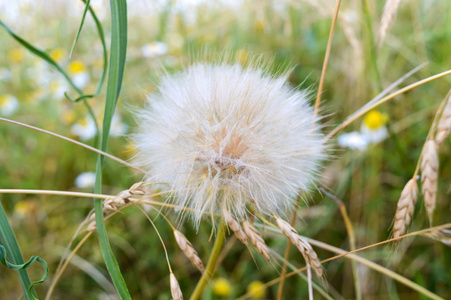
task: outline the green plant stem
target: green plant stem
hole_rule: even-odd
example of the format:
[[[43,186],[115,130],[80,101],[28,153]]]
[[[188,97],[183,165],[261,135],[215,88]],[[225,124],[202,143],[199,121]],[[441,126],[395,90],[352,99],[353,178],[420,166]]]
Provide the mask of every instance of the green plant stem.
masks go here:
[[[371,17],[368,4],[368,0],[362,0],[362,5],[365,17],[367,28],[369,42],[370,52],[370,58],[371,66],[372,66],[375,78],[376,88],[378,92],[382,91],[383,90],[381,82],[380,75],[377,63],[377,56],[373,30]]]
[[[189,300],[197,300],[201,298],[204,289],[209,279],[213,276],[217,261],[224,243],[226,231],[227,228],[223,219],[219,227],[219,228],[213,248],[211,253],[205,270],[194,291]]]
[[[0,203],[0,242],[5,246],[8,256],[9,260],[14,264],[23,264],[24,262],[20,249],[19,245],[12,229],[10,225],[5,211],[1,202]],[[37,299],[34,289],[29,289],[31,283],[26,269],[22,269],[18,271],[22,288],[26,299]]]

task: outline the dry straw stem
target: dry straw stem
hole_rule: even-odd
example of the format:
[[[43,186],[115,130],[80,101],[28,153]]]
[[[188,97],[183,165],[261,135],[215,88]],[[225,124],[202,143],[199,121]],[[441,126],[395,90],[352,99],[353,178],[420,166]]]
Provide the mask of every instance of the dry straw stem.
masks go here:
[[[389,239],[354,250],[348,252],[344,250],[319,241],[308,238],[304,238],[312,244],[323,249],[336,253],[337,255],[321,261],[321,264],[343,257],[347,257],[360,263],[403,284],[432,299],[439,300],[444,300],[444,299],[433,293],[423,287],[412,281],[388,269],[355,254],[354,253],[369,249],[378,246],[410,237],[418,235],[424,235],[430,232],[444,229],[451,228],[451,223],[429,228],[415,232],[410,233],[397,238]],[[259,289],[267,289],[268,287],[280,282],[281,278],[276,278],[262,285]],[[262,225],[261,227],[277,233],[281,231],[273,224],[266,222],[270,225]],[[291,272],[286,275],[287,278],[297,274],[309,268],[307,267],[300,268]],[[250,297],[250,292],[249,292],[235,299],[237,300],[243,300]]]
[[[251,223],[247,221],[243,221],[242,226],[243,224],[243,229],[245,233],[248,237],[251,243],[262,256],[268,261],[270,261],[269,252],[268,246],[266,244],[264,240],[257,230]]]
[[[393,20],[399,6],[400,0],[387,0],[384,7],[384,11],[382,17],[379,30],[378,42],[379,48],[383,43],[385,39],[389,27]]]
[[[344,121],[333,130],[326,136],[326,140],[329,140],[349,125],[354,121],[380,105],[387,102],[395,97],[404,93],[414,88],[434,80],[451,74],[451,70],[447,70],[447,71],[434,75],[414,83],[395,92],[379,100],[372,105],[366,106],[366,105],[352,114]]]
[[[441,117],[437,127],[437,131],[435,139],[437,144],[441,144],[446,138],[449,134],[451,130],[451,96],[449,96],[447,103]]]
[[[442,243],[450,247],[451,247],[451,230],[442,228],[440,229],[438,229],[425,234],[424,235],[429,237]]]
[[[131,164],[114,156],[107,153],[85,144],[77,141],[58,134],[33,126],[16,121],[11,120],[3,118],[0,117],[0,121],[6,122],[24,127],[50,135],[58,138],[72,143],[85,148],[92,151],[102,155],[118,162],[124,165],[144,174],[148,173],[142,169]]]
[[[421,164],[421,170],[422,192],[424,200],[430,223],[432,224],[432,217],[436,204],[437,184],[439,164],[436,141],[432,140],[428,140],[425,144],[424,149],[423,156]]]
[[[296,230],[287,222],[279,218],[276,218],[277,225],[285,236],[291,241],[291,243],[295,245],[303,256],[309,266],[310,265],[315,272],[318,277],[322,277],[323,271],[321,264],[316,253],[311,246],[307,241],[300,237]]]
[[[231,214],[228,210],[224,209],[223,211],[224,219],[229,228],[234,232],[237,237],[244,245],[248,246],[247,236],[246,235],[242,229],[238,222]]]
[[[405,234],[409,225],[411,222],[417,200],[418,194],[418,188],[417,183],[415,178],[411,178],[407,183],[403,189],[399,200],[397,206],[397,208],[394,220],[393,231],[393,237],[397,238]]]
[[[334,14],[329,34],[328,43],[326,49],[326,51],[322,69],[322,71],[319,84],[317,96],[315,103],[314,112],[315,116],[317,114],[320,106],[321,96],[323,88],[326,73],[329,60],[332,43],[332,41],[335,29],[338,18],[339,9],[341,4],[341,0],[337,0],[336,3]]]
[[[170,285],[172,298],[175,300],[183,300],[183,295],[180,288],[179,284],[174,274],[171,271],[170,276]]]
[[[174,230],[174,235],[178,245],[183,252],[192,263],[196,266],[199,271],[203,272],[204,270],[204,265],[197,252],[189,241],[184,234],[177,230]]]
[[[355,231],[349,216],[347,212],[345,204],[337,197],[323,188],[320,188],[320,192],[324,193],[327,196],[336,202],[339,207],[342,216],[344,221],[347,233],[348,233],[349,245],[351,251],[356,249],[356,244]],[[358,274],[357,263],[354,261],[352,261],[352,270],[354,279],[355,295],[356,300],[361,300],[362,296],[360,278]]]
[[[33,194],[46,195],[69,196],[87,198],[93,198],[108,199],[115,197],[111,195],[97,194],[78,192],[63,191],[51,190],[44,190],[22,189],[0,189],[0,194]],[[169,208],[186,211],[192,211],[192,209],[172,204],[149,200],[150,198],[166,194],[170,194],[174,191],[170,190],[151,194],[145,197],[140,199],[130,198],[130,202],[142,203]]]

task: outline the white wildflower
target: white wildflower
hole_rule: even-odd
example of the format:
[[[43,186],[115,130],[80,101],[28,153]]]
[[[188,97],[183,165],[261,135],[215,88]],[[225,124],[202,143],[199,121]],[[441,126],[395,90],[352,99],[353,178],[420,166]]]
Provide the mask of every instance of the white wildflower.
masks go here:
[[[0,115],[3,116],[9,116],[11,115],[18,110],[19,106],[19,102],[16,97],[10,94],[3,94],[5,95],[0,95]]]
[[[368,145],[368,141],[365,136],[360,133],[361,132],[354,131],[353,132],[347,133],[340,135],[337,139],[338,145],[344,148],[356,149],[360,150],[364,150],[366,149]]]
[[[10,81],[12,76],[11,77],[11,72],[6,68],[0,68],[0,81],[7,82],[9,82]]]
[[[90,80],[90,76],[88,71],[85,65],[80,61],[74,61],[69,64],[69,73],[71,76],[72,80],[77,87],[81,89],[85,87],[89,82]]]
[[[149,58],[165,55],[168,51],[168,45],[162,42],[151,42],[153,43],[148,43],[143,46],[142,45],[141,51],[143,56]]]
[[[78,136],[81,140],[85,141],[95,137],[96,133],[96,127],[94,122],[91,117],[87,117],[83,119],[74,124],[71,128],[71,133],[76,136]]]
[[[372,110],[366,114],[361,126],[361,132],[365,137],[369,143],[379,143],[386,139],[388,135],[388,132],[385,124],[389,118],[387,116],[376,110]]]
[[[64,93],[68,91],[69,89],[69,87],[65,80],[59,79],[61,80],[56,80],[49,83],[49,87],[50,95],[56,100],[61,100],[65,98]]]
[[[319,131],[318,118],[314,115],[305,93],[293,90],[286,81],[286,77],[274,78],[261,69],[243,68],[238,64],[233,65],[195,64],[184,71],[163,78],[157,93],[150,96],[149,107],[138,113],[139,131],[133,138],[139,153],[137,157],[138,163],[149,170],[152,175],[148,180],[169,183],[177,204],[194,209],[194,219],[198,223],[204,213],[212,214],[228,211],[238,220],[246,218],[247,206],[251,205],[261,213],[279,214],[293,207],[295,196],[302,190],[306,190],[313,181],[321,160],[325,155],[325,139]]]
[[[124,123],[123,122],[121,116],[118,114],[114,114],[112,120],[110,132],[110,136],[111,136],[115,137],[124,135],[127,131],[128,130],[128,126]]]
[[[95,173],[91,172],[85,172],[80,174],[79,174],[75,180],[75,183],[76,187],[81,188],[81,189],[93,187],[95,183],[95,177],[96,177]]]

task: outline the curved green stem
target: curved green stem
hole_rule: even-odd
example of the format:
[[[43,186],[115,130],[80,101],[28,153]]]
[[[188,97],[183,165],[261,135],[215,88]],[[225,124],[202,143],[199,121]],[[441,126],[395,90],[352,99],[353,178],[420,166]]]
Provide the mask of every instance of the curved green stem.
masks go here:
[[[224,243],[226,231],[227,228],[223,220],[221,220],[221,224],[219,225],[219,229],[217,233],[215,242],[211,253],[205,270],[194,291],[189,300],[197,300],[201,298],[204,289],[208,281],[214,274],[215,269],[217,261]]]

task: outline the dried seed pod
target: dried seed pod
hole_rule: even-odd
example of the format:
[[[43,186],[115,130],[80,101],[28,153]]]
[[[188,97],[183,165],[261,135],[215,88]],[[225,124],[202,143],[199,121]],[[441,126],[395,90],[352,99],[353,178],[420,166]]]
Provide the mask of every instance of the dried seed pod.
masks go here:
[[[243,221],[242,226],[243,224],[243,229],[245,233],[248,237],[251,243],[262,256],[268,261],[270,261],[269,252],[269,250],[264,240],[257,230],[252,224],[247,221]]]
[[[173,300],[183,300],[183,295],[180,288],[179,284],[174,274],[171,271],[170,276],[170,283],[171,293]]]
[[[432,224],[432,216],[435,208],[436,202],[437,184],[438,176],[439,162],[436,143],[434,140],[430,140],[425,143],[424,148],[423,156],[421,164],[421,170],[422,192],[429,219]]]
[[[446,138],[449,134],[451,130],[451,96],[450,96],[441,117],[437,127],[437,131],[435,139],[437,143],[437,144],[441,144]]]
[[[291,243],[295,245],[303,256],[307,264],[310,265],[318,277],[322,277],[323,273],[322,265],[321,264],[316,253],[308,242],[299,236],[296,230],[287,222],[279,218],[276,218],[276,221],[283,234],[291,241]]]
[[[246,234],[245,234],[237,220],[233,218],[232,214],[227,210],[223,210],[224,217],[225,221],[229,227],[234,232],[237,237],[244,245],[248,246],[248,243]]]
[[[86,230],[89,231],[95,231],[96,229],[95,213],[92,213],[89,217],[87,221],[86,221],[88,225],[87,226]]]
[[[397,208],[394,220],[393,231],[393,237],[396,238],[406,233],[407,228],[411,222],[414,210],[418,195],[418,186],[416,181],[413,177],[407,183],[403,189],[399,200],[397,206]]]
[[[144,183],[143,182],[139,182],[137,183],[136,183],[130,187],[129,191],[131,195],[143,195],[147,194],[147,191],[142,188]]]
[[[378,40],[379,46],[381,46],[383,42],[388,31],[388,29],[394,18],[398,9],[399,4],[402,0],[387,0],[385,4],[379,30],[379,42]]]
[[[199,257],[197,252],[187,238],[180,231],[176,230],[174,230],[174,235],[177,242],[180,248],[191,262],[202,272],[204,271],[204,266],[202,261]]]

